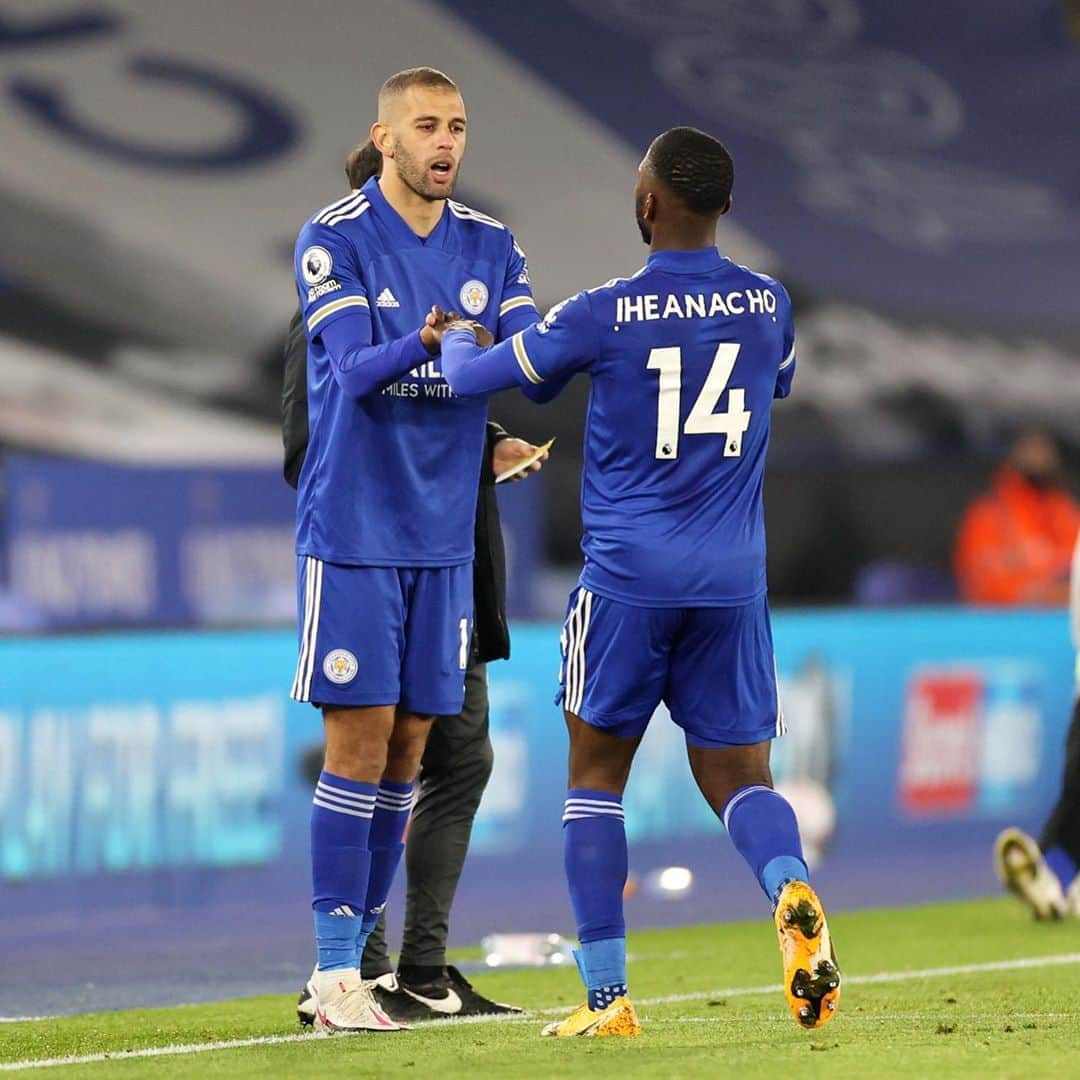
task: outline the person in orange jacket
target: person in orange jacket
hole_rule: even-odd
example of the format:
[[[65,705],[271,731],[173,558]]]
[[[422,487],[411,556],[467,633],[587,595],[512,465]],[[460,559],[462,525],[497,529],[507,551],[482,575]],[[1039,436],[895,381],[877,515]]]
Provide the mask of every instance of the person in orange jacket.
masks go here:
[[[974,500],[963,515],[954,551],[954,568],[963,600],[971,604],[1010,606],[1031,605],[1052,606],[1067,604],[1069,593],[1069,567],[1080,524],[1080,506],[1065,488],[1062,462],[1055,442],[1045,432],[1028,430],[1016,439],[994,478],[990,491]]]

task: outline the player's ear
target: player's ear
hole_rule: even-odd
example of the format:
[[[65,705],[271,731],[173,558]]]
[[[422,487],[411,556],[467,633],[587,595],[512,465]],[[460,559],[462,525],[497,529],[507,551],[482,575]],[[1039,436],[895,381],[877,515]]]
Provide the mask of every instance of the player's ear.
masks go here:
[[[723,208],[721,209],[720,214],[721,216],[726,214],[730,212],[732,208],[733,204],[733,197],[730,193]]]
[[[370,139],[378,151],[385,157],[390,158],[394,157],[394,142],[391,130],[388,126],[380,122],[376,122],[372,126],[370,132]]]

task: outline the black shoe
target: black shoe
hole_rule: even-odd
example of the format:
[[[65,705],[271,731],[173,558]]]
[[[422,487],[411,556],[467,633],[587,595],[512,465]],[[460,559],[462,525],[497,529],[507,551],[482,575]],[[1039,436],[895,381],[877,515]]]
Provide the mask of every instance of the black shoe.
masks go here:
[[[409,1024],[425,1021],[447,1019],[446,1015],[429,1007],[399,986],[396,976],[391,973],[387,973],[374,980],[364,980],[370,987],[378,1005],[388,1017],[398,1023]],[[297,1005],[298,1018],[302,1026],[313,1026],[315,1009],[306,986],[300,993]]]
[[[524,1010],[513,1006],[493,1001],[478,993],[456,967],[448,966],[440,969],[403,967],[399,969],[398,980],[402,989],[437,1015],[441,1017],[522,1014]]]

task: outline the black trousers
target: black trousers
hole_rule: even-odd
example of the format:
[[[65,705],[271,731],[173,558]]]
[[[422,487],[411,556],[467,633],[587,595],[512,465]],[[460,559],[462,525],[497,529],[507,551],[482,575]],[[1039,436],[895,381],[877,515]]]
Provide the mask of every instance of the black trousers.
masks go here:
[[[400,961],[402,965],[441,966],[445,964],[450,911],[468,848],[473,822],[492,769],[493,753],[489,735],[489,707],[485,664],[469,667],[465,683],[465,699],[461,715],[436,717],[423,758],[418,783],[418,797],[412,813],[405,850],[406,898],[403,940]],[[361,963],[363,978],[374,978],[391,971],[384,916],[367,942]]]
[[[1080,696],[1074,706],[1066,743],[1066,752],[1063,783],[1060,798],[1045,826],[1040,839],[1040,846],[1043,851],[1055,846],[1063,848],[1079,866],[1080,864]]]

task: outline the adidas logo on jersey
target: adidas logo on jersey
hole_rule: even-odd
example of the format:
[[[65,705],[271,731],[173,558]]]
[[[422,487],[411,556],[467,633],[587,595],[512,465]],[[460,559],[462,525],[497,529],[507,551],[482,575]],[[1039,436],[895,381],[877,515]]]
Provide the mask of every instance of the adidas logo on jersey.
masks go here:
[[[399,308],[400,304],[390,289],[387,287],[376,297],[376,306],[382,308]]]

